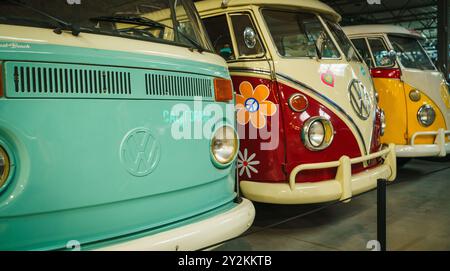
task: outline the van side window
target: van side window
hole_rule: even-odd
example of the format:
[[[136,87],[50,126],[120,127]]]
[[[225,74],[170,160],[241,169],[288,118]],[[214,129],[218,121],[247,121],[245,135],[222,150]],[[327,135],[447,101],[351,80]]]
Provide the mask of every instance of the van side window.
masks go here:
[[[372,58],[366,41],[365,38],[358,38],[356,39],[352,39],[352,42],[358,51],[359,53],[363,58],[366,63],[369,67],[374,67],[373,59]]]
[[[235,38],[237,44],[239,57],[260,56],[264,55],[264,51],[255,27],[254,26],[250,17],[248,14],[240,14],[236,15],[231,15],[231,21],[232,21]]]
[[[220,55],[226,60],[231,60],[235,59],[235,54],[233,51],[232,41],[227,21],[226,15],[221,15],[219,16],[211,17],[203,19],[203,22],[213,45],[215,52]]]
[[[395,63],[392,62],[391,58],[389,58],[389,53],[386,46],[381,38],[369,38],[368,41],[375,61],[375,65],[378,67],[386,67],[393,66]]]

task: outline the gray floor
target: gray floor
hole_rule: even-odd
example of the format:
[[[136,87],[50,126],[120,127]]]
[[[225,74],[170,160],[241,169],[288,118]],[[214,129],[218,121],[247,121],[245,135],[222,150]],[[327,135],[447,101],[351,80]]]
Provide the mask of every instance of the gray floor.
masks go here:
[[[398,177],[395,184],[388,187],[387,220],[387,250],[450,250],[450,162],[436,162],[421,160],[412,160],[399,170]],[[216,250],[366,250],[367,241],[376,239],[376,192],[374,191],[353,200],[349,203],[336,205],[305,217],[294,220],[287,223],[228,242]],[[305,205],[287,206],[263,204],[256,203],[256,219],[250,232],[274,223],[319,207],[324,205]]]

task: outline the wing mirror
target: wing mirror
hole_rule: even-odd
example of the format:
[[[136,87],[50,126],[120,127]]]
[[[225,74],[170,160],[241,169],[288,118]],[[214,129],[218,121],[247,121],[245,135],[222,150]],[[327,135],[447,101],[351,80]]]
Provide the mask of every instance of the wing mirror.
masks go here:
[[[395,63],[397,58],[397,52],[395,50],[391,50],[388,52],[388,56],[387,54],[388,58],[393,62],[391,63]]]
[[[250,49],[256,48],[255,47],[257,43],[257,37],[255,32],[253,28],[249,27],[246,27],[243,34],[244,38],[245,45]]]

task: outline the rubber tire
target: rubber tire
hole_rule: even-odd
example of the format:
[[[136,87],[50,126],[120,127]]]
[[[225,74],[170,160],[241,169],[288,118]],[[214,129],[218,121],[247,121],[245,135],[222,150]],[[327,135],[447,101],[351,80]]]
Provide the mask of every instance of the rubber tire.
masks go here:
[[[397,167],[400,168],[407,164],[412,158],[397,158]]]

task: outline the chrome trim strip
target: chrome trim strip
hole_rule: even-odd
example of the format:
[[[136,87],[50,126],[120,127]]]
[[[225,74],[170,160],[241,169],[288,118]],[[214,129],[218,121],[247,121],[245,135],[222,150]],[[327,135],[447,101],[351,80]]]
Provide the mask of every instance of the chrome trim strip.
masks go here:
[[[246,72],[251,73],[262,74],[270,76],[271,74],[271,72],[267,70],[251,68],[237,67],[229,67],[230,72]]]
[[[369,154],[368,153],[365,140],[360,130],[352,118],[338,105],[327,97],[310,87],[286,75],[279,73],[275,74],[285,80],[289,81],[294,84],[300,86],[298,87],[304,88],[312,92],[316,95],[323,99],[345,116],[350,122],[352,124],[354,128],[357,132],[359,137],[363,144],[363,150],[365,155]]]

